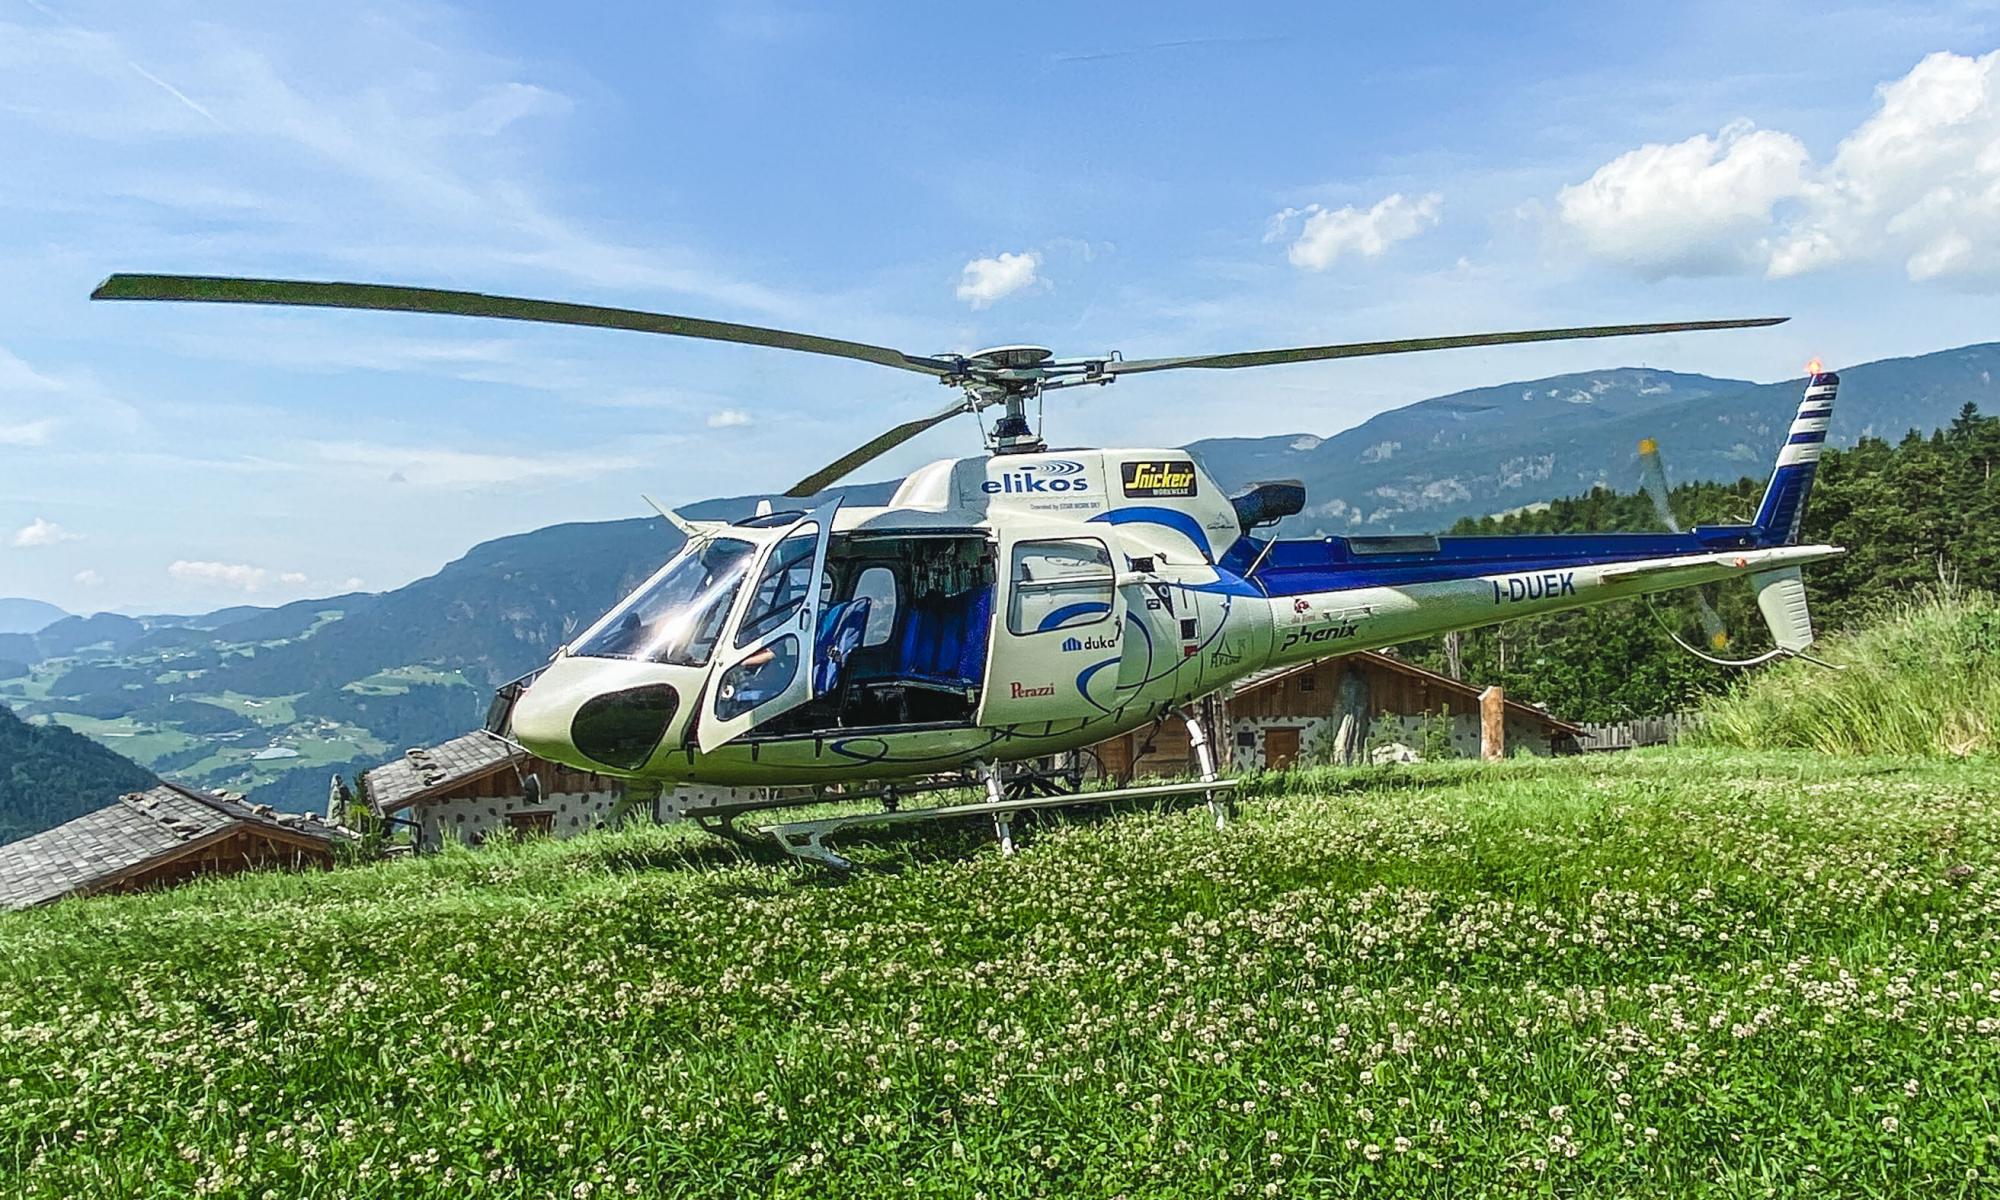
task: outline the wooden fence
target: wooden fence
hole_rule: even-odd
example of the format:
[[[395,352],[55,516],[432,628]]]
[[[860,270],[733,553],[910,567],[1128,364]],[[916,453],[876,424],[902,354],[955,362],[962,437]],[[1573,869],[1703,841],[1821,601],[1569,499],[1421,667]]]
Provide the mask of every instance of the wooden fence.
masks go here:
[[[1583,733],[1578,739],[1578,747],[1585,752],[1617,750],[1671,743],[1697,720],[1694,714],[1666,714],[1666,715],[1605,724],[1582,724]]]

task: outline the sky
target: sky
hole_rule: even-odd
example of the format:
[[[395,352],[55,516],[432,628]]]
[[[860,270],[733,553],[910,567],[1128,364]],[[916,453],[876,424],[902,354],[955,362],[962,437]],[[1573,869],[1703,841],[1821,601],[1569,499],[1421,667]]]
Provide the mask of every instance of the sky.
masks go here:
[[[1780,328],[1151,376],[1049,396],[1047,434],[1056,443],[1162,447],[1215,436],[1337,432],[1385,409],[1452,390],[1578,370],[1639,364],[1764,381],[1792,377],[1815,355],[1834,365],[2000,338],[2000,5],[1968,4],[1387,5],[1039,4],[287,4],[0,0],[0,594],[39,597],[74,611],[184,612],[402,585],[486,539],[560,522],[646,515],[645,493],[669,503],[782,488],[885,427],[949,402],[933,381],[860,363],[672,338],[405,315],[89,302],[91,287],[118,270],[387,281],[598,303],[791,328],[934,354],[1013,342],[1139,357],[1557,325],[1789,314]],[[965,418],[928,433],[857,476],[877,480],[981,446]]]

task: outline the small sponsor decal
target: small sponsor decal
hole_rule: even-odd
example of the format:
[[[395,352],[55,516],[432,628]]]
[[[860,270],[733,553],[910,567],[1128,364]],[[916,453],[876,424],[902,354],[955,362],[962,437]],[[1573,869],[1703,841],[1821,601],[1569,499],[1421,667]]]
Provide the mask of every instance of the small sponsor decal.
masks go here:
[[[1016,700],[1028,698],[1051,697],[1056,694],[1056,689],[1053,683],[1030,685],[1018,681],[1010,683],[1011,693],[1011,698]]]
[[[1294,599],[1293,606],[1293,612],[1296,614],[1305,614],[1311,611],[1311,605],[1309,601],[1302,598]]]
[[[1573,571],[1548,571],[1530,575],[1510,576],[1502,580],[1489,580],[1495,604],[1506,604],[1575,595],[1574,575]]]
[[[1123,492],[1126,497],[1160,498],[1187,498],[1197,496],[1197,485],[1193,461],[1168,459],[1129,462],[1122,465]]]
[[[1289,631],[1279,649],[1283,652],[1299,644],[1315,645],[1354,637],[1358,631],[1358,624],[1351,620],[1342,620],[1317,628],[1302,628]]]
[[[1240,644],[1219,644],[1211,652],[1209,659],[1211,665],[1219,667],[1233,666],[1239,664],[1242,660]]]
[[[1085,637],[1071,636],[1063,641],[1060,648],[1065,652],[1074,652],[1117,649],[1119,634],[1115,631],[1107,634]]]

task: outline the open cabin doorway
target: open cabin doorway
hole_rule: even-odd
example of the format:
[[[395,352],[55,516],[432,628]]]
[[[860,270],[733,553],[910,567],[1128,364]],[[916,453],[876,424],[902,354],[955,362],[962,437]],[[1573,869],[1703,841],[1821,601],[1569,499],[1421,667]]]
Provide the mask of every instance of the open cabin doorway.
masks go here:
[[[848,531],[834,534],[827,556],[812,669],[813,699],[756,727],[751,739],[779,739],[828,732],[971,725],[985,685],[995,589],[994,551],[990,539],[981,531],[883,532]]]

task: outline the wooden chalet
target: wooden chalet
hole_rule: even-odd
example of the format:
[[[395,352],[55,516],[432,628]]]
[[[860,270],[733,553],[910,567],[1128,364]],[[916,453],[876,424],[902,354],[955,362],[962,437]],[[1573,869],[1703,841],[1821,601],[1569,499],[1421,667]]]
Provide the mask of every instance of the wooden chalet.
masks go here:
[[[1361,761],[1365,747],[1394,742],[1417,748],[1426,742],[1426,723],[1440,724],[1455,756],[1477,757],[1481,749],[1480,688],[1377,652],[1361,652],[1258,672],[1204,703],[1203,723],[1222,767],[1235,770],[1282,769],[1301,761]],[[1194,770],[1185,724],[1171,719],[1157,726],[1122,735],[1093,747],[1111,778],[1187,775]],[[1505,701],[1504,732],[1508,753],[1548,754],[1575,752],[1583,728],[1530,705]]]
[[[511,830],[517,836],[543,835],[565,837],[615,823],[626,789],[618,780],[539,759],[488,733],[476,731],[429,748],[412,748],[402,757],[363,774],[366,801],[377,816],[408,826],[419,849],[434,849],[449,839],[475,846],[500,829]]]
[[[121,796],[116,802],[54,828],[0,848],[0,908],[28,908],[71,896],[165,887],[201,876],[228,874],[255,869],[317,869],[332,866],[335,842],[351,835],[312,816],[277,813],[269,805],[252,805],[235,798],[167,782],[147,791]]]

